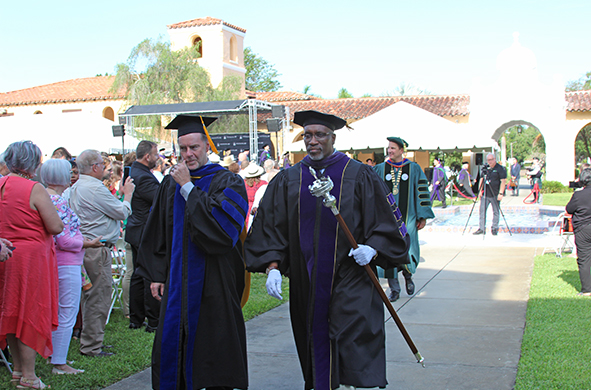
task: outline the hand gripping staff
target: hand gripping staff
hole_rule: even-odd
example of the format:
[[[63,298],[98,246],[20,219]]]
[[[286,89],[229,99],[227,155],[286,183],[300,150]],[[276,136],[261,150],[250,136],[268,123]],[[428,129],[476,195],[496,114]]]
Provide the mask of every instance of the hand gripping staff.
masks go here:
[[[357,249],[358,245],[341,215],[336,207],[336,198],[330,194],[330,190],[335,186],[329,176],[318,178],[315,169],[309,167],[310,171],[316,180],[309,187],[311,194],[316,197],[322,197],[324,206],[331,209],[340,226],[343,230],[353,248]],[[424,359],[418,350],[382,288],[380,283],[370,266],[367,264],[363,266],[375,287],[407,343],[418,362],[425,368]]]

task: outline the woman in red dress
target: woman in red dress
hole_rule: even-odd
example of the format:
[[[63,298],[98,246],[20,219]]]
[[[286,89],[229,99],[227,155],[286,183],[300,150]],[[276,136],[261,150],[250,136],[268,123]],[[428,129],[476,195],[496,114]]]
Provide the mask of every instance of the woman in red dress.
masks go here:
[[[11,241],[14,248],[11,258],[0,264],[0,348],[4,347],[7,340],[13,359],[14,369],[12,379],[18,388],[42,389],[46,387],[35,374],[35,358],[37,352],[45,358],[52,354],[52,331],[56,329],[58,324],[58,288],[57,267],[54,244],[52,235],[59,234],[63,229],[63,224],[48,194],[42,185],[30,180],[40,164],[42,154],[38,147],[30,141],[21,141],[10,144],[4,155],[7,166],[11,173],[0,179],[0,236]]]

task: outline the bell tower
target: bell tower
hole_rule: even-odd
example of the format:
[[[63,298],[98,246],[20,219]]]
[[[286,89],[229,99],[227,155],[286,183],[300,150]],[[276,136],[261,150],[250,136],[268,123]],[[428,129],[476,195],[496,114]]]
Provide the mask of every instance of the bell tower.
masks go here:
[[[244,64],[243,43],[246,30],[218,19],[209,17],[205,17],[177,23],[167,26],[172,50],[179,50],[186,47],[200,45],[199,50],[201,54],[198,64],[208,72],[213,86],[217,87],[225,76],[238,76],[242,82],[241,97],[245,97],[245,76],[246,70]]]

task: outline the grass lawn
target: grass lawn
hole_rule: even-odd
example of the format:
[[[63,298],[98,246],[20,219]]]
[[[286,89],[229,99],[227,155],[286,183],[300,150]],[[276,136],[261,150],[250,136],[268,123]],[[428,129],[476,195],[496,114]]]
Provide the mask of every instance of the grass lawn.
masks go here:
[[[453,206],[462,206],[469,205],[471,206],[474,202],[473,200],[460,197],[456,199],[455,196],[453,200]],[[442,203],[442,202],[435,200],[432,203],[432,207],[441,207]],[[452,202],[451,202],[448,197],[447,202],[448,206],[452,205]]]
[[[550,206],[564,206],[568,203],[572,196],[572,193],[553,193],[551,194],[542,194],[542,201],[543,205]]]
[[[72,390],[101,389],[149,367],[151,359],[151,353],[154,335],[141,330],[132,330],[128,328],[129,320],[123,317],[121,310],[114,310],[105,331],[105,344],[115,346],[108,352],[115,352],[114,356],[107,358],[93,358],[80,355],[79,350],[79,341],[72,340],[67,358],[75,361],[72,366],[79,369],[84,369],[85,373],[77,375],[52,375],[50,366],[37,354],[36,373],[46,385],[51,385],[53,390]],[[265,286],[266,274],[252,274],[251,287],[249,300],[243,309],[245,320],[250,319],[271,309],[287,301],[289,294],[288,280],[284,278],[282,289],[283,302],[267,295]],[[10,377],[6,368],[0,368],[0,389],[9,389]]]
[[[591,389],[591,298],[575,296],[580,289],[580,282],[575,258],[568,257],[558,258],[553,254],[536,257],[527,311],[526,323],[515,389],[519,390],[532,389]]]

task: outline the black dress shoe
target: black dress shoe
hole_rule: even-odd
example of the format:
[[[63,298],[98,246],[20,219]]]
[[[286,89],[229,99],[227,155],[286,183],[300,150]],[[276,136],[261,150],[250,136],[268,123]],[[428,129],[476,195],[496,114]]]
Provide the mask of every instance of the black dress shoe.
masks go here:
[[[141,328],[143,324],[141,325],[133,323],[130,323],[129,325],[129,329],[139,329]]]
[[[484,234],[484,231],[480,229],[479,229],[472,234],[474,235],[479,235]]]
[[[394,302],[398,300],[399,298],[399,292],[392,291],[388,298],[390,302]]]
[[[148,333],[152,333],[156,332],[157,328],[158,327],[153,327],[149,325],[146,325],[145,330]]]
[[[413,280],[412,282],[412,278],[407,278],[409,279],[405,279],[406,283],[406,291],[408,295],[413,295],[415,291],[415,286]]]
[[[93,355],[81,353],[81,355],[91,357],[109,357],[113,355],[114,355],[114,353],[106,352],[102,351],[95,355]]]
[[[491,232],[493,236],[497,236],[498,234],[498,230],[492,230]]]

